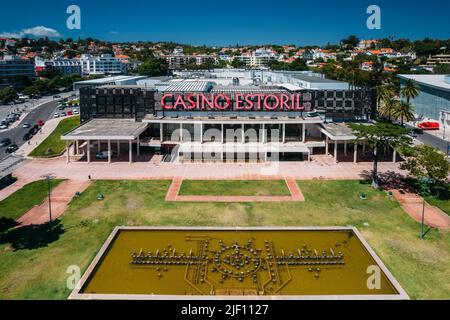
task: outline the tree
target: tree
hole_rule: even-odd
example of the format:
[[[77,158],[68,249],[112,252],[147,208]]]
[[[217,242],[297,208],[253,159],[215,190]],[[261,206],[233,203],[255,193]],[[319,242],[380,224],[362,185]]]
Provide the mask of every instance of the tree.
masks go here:
[[[438,64],[434,69],[434,73],[437,74],[450,74],[450,64]]]
[[[168,64],[166,60],[164,59],[156,58],[152,57],[147,60],[142,64],[140,66],[138,70],[138,71],[140,75],[153,76],[160,76],[167,75],[168,71]]]
[[[0,91],[0,101],[4,104],[13,101],[18,97],[15,89],[11,87],[7,87],[1,90]]]
[[[392,114],[397,120],[400,119],[401,121],[401,125],[403,126],[405,120],[407,121],[411,121],[415,119],[414,114],[413,115],[414,108],[410,103],[403,101],[397,101],[394,106],[393,114]]]
[[[341,40],[341,44],[344,46],[349,47],[347,48],[351,49],[355,47],[359,44],[360,39],[356,36],[354,35],[350,35],[350,36],[346,38]]]
[[[444,154],[435,148],[428,145],[419,145],[412,148],[413,151],[410,157],[405,162],[401,164],[401,169],[409,171],[410,175],[418,179],[422,179],[426,178],[436,182],[442,182],[446,180],[449,174],[450,166]]]
[[[390,122],[392,118],[392,117],[395,113],[396,109],[396,104],[399,102],[393,98],[395,97],[385,97],[382,101],[381,108],[380,106],[378,110],[380,117],[381,115],[383,118],[387,118]]]
[[[413,79],[408,79],[405,83],[403,87],[402,89],[401,87],[400,93],[406,100],[408,104],[410,103],[410,99],[418,96],[420,92],[419,86],[417,85],[416,81],[412,80]]]
[[[231,66],[234,68],[241,68],[245,66],[245,63],[240,60],[236,59],[235,59],[231,62]]]
[[[375,88],[377,92],[377,104],[379,109],[382,105],[382,102],[385,102],[390,100],[394,98],[396,94],[395,88],[393,86],[389,85],[379,85],[375,87]]]
[[[378,151],[386,147],[399,148],[407,146],[411,143],[411,138],[408,136],[409,130],[394,124],[380,121],[373,124],[351,124],[349,125],[356,137],[356,141],[364,141],[372,150],[372,159],[373,163],[372,178],[372,186],[377,189],[379,185],[378,178]]]

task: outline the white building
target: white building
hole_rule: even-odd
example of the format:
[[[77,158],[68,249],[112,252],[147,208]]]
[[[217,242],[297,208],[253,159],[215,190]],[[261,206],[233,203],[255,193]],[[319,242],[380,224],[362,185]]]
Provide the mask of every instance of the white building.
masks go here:
[[[68,59],[60,58],[49,60],[44,60],[36,56],[35,60],[35,64],[37,68],[51,69],[57,71],[63,75],[71,75],[75,74],[80,75],[82,74],[82,62],[78,59]]]
[[[109,54],[104,54],[100,56],[93,56],[89,54],[83,54],[80,59],[82,67],[82,71],[83,75],[102,74],[108,74],[115,75],[126,74],[126,66],[118,59]]]

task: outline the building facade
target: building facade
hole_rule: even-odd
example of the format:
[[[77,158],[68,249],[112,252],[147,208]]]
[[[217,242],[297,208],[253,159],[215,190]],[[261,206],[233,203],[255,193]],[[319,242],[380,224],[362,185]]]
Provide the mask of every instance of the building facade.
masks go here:
[[[410,101],[414,109],[414,113],[420,117],[429,118],[429,119],[440,120],[440,112],[450,112],[450,75],[399,75],[402,88],[407,80],[413,80],[418,84],[420,91],[419,95]]]
[[[77,145],[96,145],[99,153],[106,144],[111,152],[111,142],[117,141],[117,152],[124,149],[125,141],[129,150],[158,150],[173,161],[259,161],[263,162],[286,158],[307,161],[318,149],[328,154],[330,146],[334,147],[334,158],[336,162],[339,148],[346,154],[354,149],[356,162],[358,152],[353,135],[344,122],[366,122],[374,115],[375,98],[372,91],[360,88],[351,90],[347,86],[342,89],[336,89],[341,84],[322,78],[304,75],[310,82],[305,88],[293,85],[268,83],[263,75],[264,83],[244,85],[238,84],[221,85],[222,78],[210,79],[188,79],[184,78],[160,79],[139,80],[133,85],[80,86],[81,128],[62,137],[68,141],[77,141]],[[121,122],[128,131],[121,132]],[[314,82],[318,82],[322,88],[315,88]]]
[[[120,59],[116,58],[109,54],[103,54],[99,56],[94,56],[87,54],[83,54],[80,59],[82,70],[83,75],[94,75],[98,74],[105,75],[117,75],[126,74],[126,67],[124,63]]]
[[[22,77],[27,78],[34,80],[36,78],[35,71],[35,65],[33,61],[28,60],[24,60],[14,56],[5,56],[0,62],[0,88],[14,84],[17,79]]]

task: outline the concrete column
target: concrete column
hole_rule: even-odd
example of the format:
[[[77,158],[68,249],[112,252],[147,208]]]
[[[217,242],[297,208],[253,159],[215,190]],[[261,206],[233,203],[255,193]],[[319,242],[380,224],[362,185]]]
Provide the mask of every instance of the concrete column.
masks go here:
[[[97,148],[99,150],[97,150],[99,154],[101,151],[101,142],[99,139],[97,143]]]
[[[137,156],[140,156],[140,138],[138,135],[137,140]]]
[[[180,123],[180,142],[183,142],[183,125],[184,124]],[[194,135],[195,133],[195,127],[194,129]],[[194,139],[195,141],[195,138]]]
[[[66,141],[67,158],[67,163],[70,163],[70,146],[69,141]]]
[[[334,141],[334,162],[337,163],[337,159],[338,145],[338,141]]]
[[[111,163],[111,158],[112,154],[110,153],[112,153],[111,146],[111,140],[108,140],[108,163]]]
[[[310,150],[310,154],[313,155],[314,147],[311,147]]]
[[[87,140],[87,163],[90,163],[91,159],[90,158],[91,153],[90,151],[91,141],[89,140]]]
[[[120,146],[120,142],[121,141],[117,140],[117,153],[119,157],[120,155],[120,150],[121,152]]]
[[[393,150],[393,163],[396,163],[397,157],[397,152],[394,148]]]
[[[129,140],[129,163],[131,164],[133,162],[132,155],[132,140]]]
[[[282,141],[283,145],[285,143],[286,133],[286,125],[284,122],[282,125]]]
[[[244,145],[245,141],[245,126],[243,123],[241,127],[242,127],[241,131],[242,129],[242,136],[241,139],[242,137],[242,142]]]
[[[162,144],[163,140],[163,123],[160,123],[160,141]]]
[[[224,124],[221,124],[221,143],[224,144],[224,134],[225,136],[224,129]]]
[[[203,143],[203,123],[200,123],[200,143]]]
[[[357,161],[357,157],[358,147],[358,143],[355,142],[354,147],[354,162],[356,165]]]
[[[346,157],[347,155],[347,141],[344,141],[344,153]]]
[[[302,142],[305,143],[306,141],[306,125],[304,122],[302,125]]]
[[[77,139],[75,142],[75,155],[78,155],[79,153],[79,142]]]
[[[265,143],[263,144],[267,143],[266,138],[267,134],[266,133],[265,124],[262,124],[262,143]]]
[[[326,142],[325,149],[326,147],[325,154],[328,155],[329,153],[329,138],[330,137],[326,136]]]
[[[308,152],[308,162],[311,162],[311,158],[312,148],[310,152]]]

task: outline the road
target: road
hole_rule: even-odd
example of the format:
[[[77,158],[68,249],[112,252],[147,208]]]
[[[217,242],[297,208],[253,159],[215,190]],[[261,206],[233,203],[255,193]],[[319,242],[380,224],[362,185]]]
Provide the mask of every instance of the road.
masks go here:
[[[25,143],[28,141],[23,141],[23,136],[31,129],[27,128],[23,128],[22,125],[24,123],[28,123],[33,127],[41,118],[45,122],[52,117],[58,105],[58,101],[51,101],[40,106],[31,111],[25,117],[17,127],[1,132],[0,133],[0,140],[7,138],[11,139],[13,143],[16,143],[19,147]],[[8,154],[4,153],[7,147],[0,147],[0,160],[6,157]]]
[[[450,144],[449,142],[429,133],[425,131],[424,130],[423,134],[419,134],[416,138],[416,139],[424,144],[433,146],[448,155],[449,154],[449,150],[448,149]],[[406,125],[407,128],[412,129],[414,128],[410,125]]]

